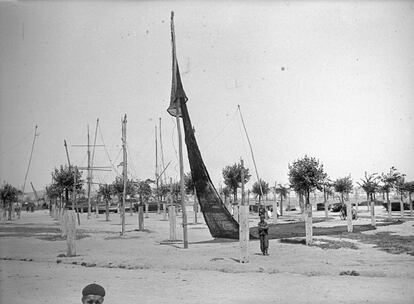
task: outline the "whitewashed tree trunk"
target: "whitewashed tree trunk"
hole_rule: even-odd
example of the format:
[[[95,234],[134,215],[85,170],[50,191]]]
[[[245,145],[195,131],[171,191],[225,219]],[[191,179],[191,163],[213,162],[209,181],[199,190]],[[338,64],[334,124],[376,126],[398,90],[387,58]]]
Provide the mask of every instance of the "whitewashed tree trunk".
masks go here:
[[[240,263],[247,263],[249,260],[249,206],[247,205],[241,205],[239,208],[239,233],[240,255]]]
[[[312,205],[310,204],[309,193],[306,194],[305,211],[305,220],[306,240],[306,245],[308,245],[312,244],[313,240],[313,235],[312,216]]]
[[[401,195],[400,199],[400,203],[401,217],[402,219],[404,216],[404,207],[403,196]]]
[[[327,220],[328,216],[328,203],[327,199],[326,195],[327,196],[325,192],[324,193],[324,205],[325,217]]]
[[[349,232],[353,232],[352,214],[352,209],[351,202],[348,198],[346,206],[347,210],[347,231]]]
[[[139,229],[141,232],[144,228],[144,217],[143,206],[139,206],[138,209],[138,215]]]
[[[413,203],[411,197],[411,191],[409,194],[409,200],[410,212],[410,216],[414,215],[413,214]]]
[[[145,203],[145,218],[149,218],[149,213],[148,215],[149,209],[148,211],[149,207],[149,204],[147,203]]]
[[[169,206],[168,211],[169,209],[168,215],[169,213],[169,217],[170,239],[171,241],[175,241],[177,239],[176,232],[176,217],[175,206]]]
[[[376,227],[375,210],[375,203],[373,199],[372,198],[371,196],[371,225],[374,227]]]
[[[163,220],[166,221],[167,219],[167,214],[166,210],[167,206],[166,203],[163,203]]]
[[[239,207],[238,205],[234,205],[233,217],[238,223],[239,221]]]
[[[277,224],[278,219],[277,218],[277,201],[275,196],[275,199],[273,203],[273,223],[276,224]]]
[[[76,215],[74,210],[70,210],[66,212],[65,212],[67,237],[66,239],[67,241],[67,257],[75,256],[76,254]]]

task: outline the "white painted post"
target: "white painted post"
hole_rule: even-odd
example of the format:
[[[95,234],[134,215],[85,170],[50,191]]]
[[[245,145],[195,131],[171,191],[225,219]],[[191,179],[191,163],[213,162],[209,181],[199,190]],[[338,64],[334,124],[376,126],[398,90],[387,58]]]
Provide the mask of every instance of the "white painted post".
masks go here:
[[[142,231],[144,228],[144,217],[143,206],[139,206],[138,209],[138,217],[139,227],[139,231]]]
[[[75,256],[76,254],[76,215],[74,210],[68,210],[65,214],[67,229],[67,257]]]
[[[375,210],[375,201],[373,199],[371,194],[370,203],[371,201],[371,225],[374,227],[376,227]]]
[[[347,211],[347,231],[349,232],[353,232],[352,215],[352,211],[351,202],[348,198],[346,205]]]
[[[312,244],[313,240],[313,234],[312,208],[309,197],[309,193],[306,194],[305,209],[305,220],[306,240],[306,245],[308,245]]]
[[[168,213],[169,217],[170,235],[170,241],[174,241],[177,239],[176,234],[176,215],[175,206],[169,206],[168,208],[169,212]]]

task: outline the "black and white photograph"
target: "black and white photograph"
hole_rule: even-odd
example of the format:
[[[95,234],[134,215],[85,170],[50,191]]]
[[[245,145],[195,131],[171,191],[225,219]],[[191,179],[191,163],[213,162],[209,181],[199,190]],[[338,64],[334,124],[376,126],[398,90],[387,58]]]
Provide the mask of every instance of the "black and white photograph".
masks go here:
[[[167,304],[330,303],[414,304],[414,1],[213,0],[183,1],[116,0],[0,1],[0,304],[74,303],[87,304],[119,303]]]

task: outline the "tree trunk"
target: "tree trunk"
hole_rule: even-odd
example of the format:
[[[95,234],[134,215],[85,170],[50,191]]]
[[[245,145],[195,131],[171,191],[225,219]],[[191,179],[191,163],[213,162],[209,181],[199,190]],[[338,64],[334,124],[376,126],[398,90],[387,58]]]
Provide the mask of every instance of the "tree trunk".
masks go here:
[[[141,204],[138,208],[138,215],[139,229],[141,232],[144,228],[144,216],[143,207]]]
[[[349,232],[353,232],[352,214],[352,206],[348,196],[347,205],[346,203],[347,213],[347,231]]]
[[[376,227],[375,210],[375,201],[374,201],[371,193],[371,225],[374,227]]]
[[[400,198],[400,202],[401,218],[405,217],[404,216],[404,208],[403,197],[403,193],[401,190]]]
[[[327,198],[326,191],[324,191],[324,202],[325,216],[326,220],[328,217],[328,207]]]
[[[413,203],[411,197],[411,192],[409,192],[409,200],[410,212],[410,216],[414,215],[412,214],[413,212]]]
[[[66,229],[67,250],[67,257],[71,257],[76,255],[76,216],[74,210],[68,210],[65,214],[65,221],[64,221],[66,226],[65,231]]]
[[[282,217],[283,213],[283,197],[281,194],[280,207],[280,214]]]
[[[9,202],[8,205],[8,220],[11,221],[12,219],[12,202]]]
[[[168,214],[169,214],[170,237],[170,241],[175,241],[176,239],[176,219],[175,206],[169,206],[169,210]]]
[[[197,216],[198,210],[198,205],[196,196],[194,193],[194,201],[193,205],[194,217],[194,223],[197,224],[198,222]]]
[[[313,236],[312,217],[312,206],[310,203],[310,191],[307,191],[306,195],[305,212],[305,220],[306,240],[306,245],[311,245],[313,241]]]
[[[148,215],[149,209],[148,211],[149,207],[149,205],[146,201],[145,206],[145,218],[149,218],[149,213]]]
[[[109,201],[107,198],[105,201],[105,205],[106,211],[105,209],[106,217],[106,221],[109,221]]]
[[[386,197],[388,209],[388,217],[391,218],[392,216],[392,211],[391,204],[389,198],[389,193],[387,190],[386,195]]]
[[[367,195],[367,211],[370,211],[370,203],[371,205],[370,197],[369,193],[365,194]]]

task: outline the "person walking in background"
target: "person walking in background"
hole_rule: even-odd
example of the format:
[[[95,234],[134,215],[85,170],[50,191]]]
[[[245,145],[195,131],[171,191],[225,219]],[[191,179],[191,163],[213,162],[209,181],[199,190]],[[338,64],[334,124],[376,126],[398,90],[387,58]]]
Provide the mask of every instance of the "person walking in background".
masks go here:
[[[263,255],[268,255],[268,249],[269,245],[268,236],[268,225],[266,221],[265,220],[265,215],[263,214],[260,215],[260,220],[258,224],[258,229],[260,241],[260,248],[262,252]]]

